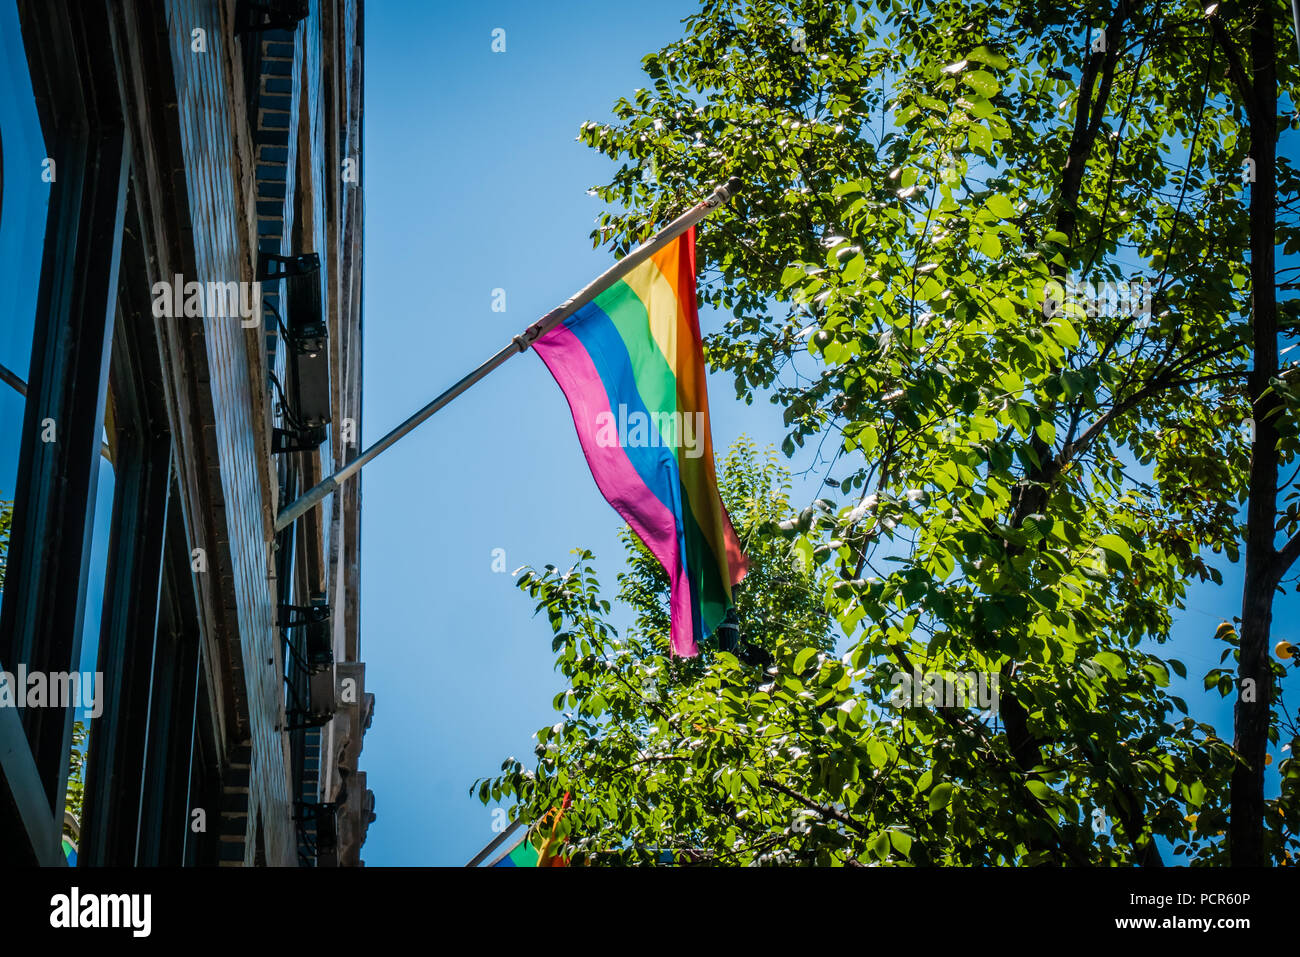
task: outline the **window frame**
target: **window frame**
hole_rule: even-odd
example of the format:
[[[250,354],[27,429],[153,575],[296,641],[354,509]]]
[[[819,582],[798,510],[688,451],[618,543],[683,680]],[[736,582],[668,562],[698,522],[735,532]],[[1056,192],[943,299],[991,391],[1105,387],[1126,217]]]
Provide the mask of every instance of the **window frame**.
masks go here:
[[[129,141],[121,110],[117,70],[111,48],[101,40],[109,33],[107,4],[18,0],[19,17],[41,128],[57,173],[50,194],[36,312],[36,321],[16,483],[4,602],[0,610],[0,660],[9,670],[22,663],[31,671],[58,672],[78,670],[91,544],[129,164]],[[61,847],[61,828],[75,709],[47,707],[0,715],[0,838],[26,863],[66,864]],[[56,442],[39,441],[45,419],[55,421]]]

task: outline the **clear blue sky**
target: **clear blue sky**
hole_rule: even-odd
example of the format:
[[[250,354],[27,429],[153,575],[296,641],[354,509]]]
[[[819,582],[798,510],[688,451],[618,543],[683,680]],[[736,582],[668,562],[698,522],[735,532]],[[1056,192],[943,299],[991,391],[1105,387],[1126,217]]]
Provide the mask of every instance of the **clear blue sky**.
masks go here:
[[[473,9],[424,2],[372,1],[367,5],[364,182],[366,192],[364,441],[372,442],[605,268],[610,259],[587,238],[601,204],[585,190],[609,179],[611,163],[574,141],[581,122],[607,118],[613,101],[646,84],[639,59],[682,34],[680,20],[696,9],[689,0],[650,4],[492,2]],[[365,469],[363,491],[361,648],[377,710],[360,759],[378,807],[362,857],[372,865],[461,865],[493,837],[491,809],[467,793],[474,779],[496,773],[507,755],[531,762],[532,732],[556,720],[549,701],[565,684],[553,670],[549,629],[508,575],[492,573],[492,549],[505,549],[507,568],[567,562],[573,546],[592,547],[611,594],[623,557],[615,536],[621,522],[600,496],[585,465],[563,397],[535,355],[517,357]],[[1200,676],[1219,661],[1212,635],[1218,622],[1240,611],[1240,569],[1226,568],[1223,589],[1196,587],[1177,630],[1177,655],[1189,665],[1189,680],[1176,691],[1231,740],[1231,705],[1200,689]],[[778,446],[783,433],[778,409],[768,404],[739,405],[728,377],[710,377],[715,444],[724,448],[742,432]],[[1289,624],[1300,610],[1293,594],[1277,604],[1277,621]],[[506,53],[491,53],[491,30],[506,30]],[[494,288],[506,290],[507,312],[490,310]],[[706,333],[720,320],[704,315]]]
[[[645,84],[639,59],[676,37],[695,4],[521,3],[450,5],[385,0],[367,4],[364,182],[366,192],[364,438],[371,442],[603,270],[611,260],[588,239],[601,204],[585,190],[608,179],[612,166],[575,140],[581,122],[606,118],[615,99]],[[565,682],[552,668],[549,629],[508,574],[492,573],[492,549],[505,549],[507,568],[565,562],[576,545],[594,549],[609,585],[622,566],[618,515],[603,501],[586,468],[564,398],[535,354],[515,358],[364,470],[360,645],[377,711],[360,760],[378,804],[363,855],[368,864],[462,864],[493,837],[491,810],[467,794],[474,779],[495,773],[508,755],[530,760],[533,730],[556,719],[549,702]],[[711,380],[716,442],[725,447],[740,431],[779,444],[780,420],[776,407],[738,405],[729,380]],[[491,31],[506,30],[506,53],[491,52]],[[494,288],[505,289],[507,312],[491,311]]]

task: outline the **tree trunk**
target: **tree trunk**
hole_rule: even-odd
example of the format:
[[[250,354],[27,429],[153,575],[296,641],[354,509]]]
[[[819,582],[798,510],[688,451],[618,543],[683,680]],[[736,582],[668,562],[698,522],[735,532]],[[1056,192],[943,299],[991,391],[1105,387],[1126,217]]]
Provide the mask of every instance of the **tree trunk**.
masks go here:
[[[1250,470],[1237,694],[1234,710],[1234,746],[1242,762],[1234,768],[1230,788],[1229,854],[1233,866],[1262,866],[1267,863],[1264,846],[1264,762],[1270,718],[1272,683],[1269,650],[1273,596],[1279,559],[1275,544],[1278,465],[1276,417],[1282,408],[1275,394],[1264,394],[1278,370],[1277,319],[1275,286],[1276,98],[1274,11],[1268,3],[1256,3],[1250,41],[1251,81],[1249,92],[1250,147],[1256,178],[1251,186],[1250,217],[1253,365],[1247,383],[1255,425]]]

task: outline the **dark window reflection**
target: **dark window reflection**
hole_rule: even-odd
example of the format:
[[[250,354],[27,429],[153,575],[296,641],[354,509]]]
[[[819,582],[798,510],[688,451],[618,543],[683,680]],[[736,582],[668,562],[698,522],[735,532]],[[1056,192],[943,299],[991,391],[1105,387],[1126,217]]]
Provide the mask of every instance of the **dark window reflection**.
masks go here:
[[[38,281],[40,272],[49,194],[47,154],[35,104],[15,0],[0,0],[0,570],[7,559],[9,523],[13,509],[28,374],[31,359]],[[3,598],[3,571],[0,571],[0,602]],[[57,176],[57,168],[48,173]]]

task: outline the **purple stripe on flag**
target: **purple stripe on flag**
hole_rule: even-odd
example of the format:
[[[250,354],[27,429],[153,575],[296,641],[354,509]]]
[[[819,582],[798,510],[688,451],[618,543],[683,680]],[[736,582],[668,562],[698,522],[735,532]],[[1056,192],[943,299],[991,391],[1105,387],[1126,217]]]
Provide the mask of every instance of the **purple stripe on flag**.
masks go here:
[[[597,485],[605,498],[628,523],[664,567],[670,579],[671,597],[672,645],[676,654],[689,657],[697,653],[689,585],[680,553],[677,523],[673,514],[640,477],[624,449],[620,446],[602,447],[596,440],[596,423],[600,413],[612,414],[607,389],[585,347],[570,329],[561,325],[537,341],[533,346],[561,388],[568,402],[580,443]]]

